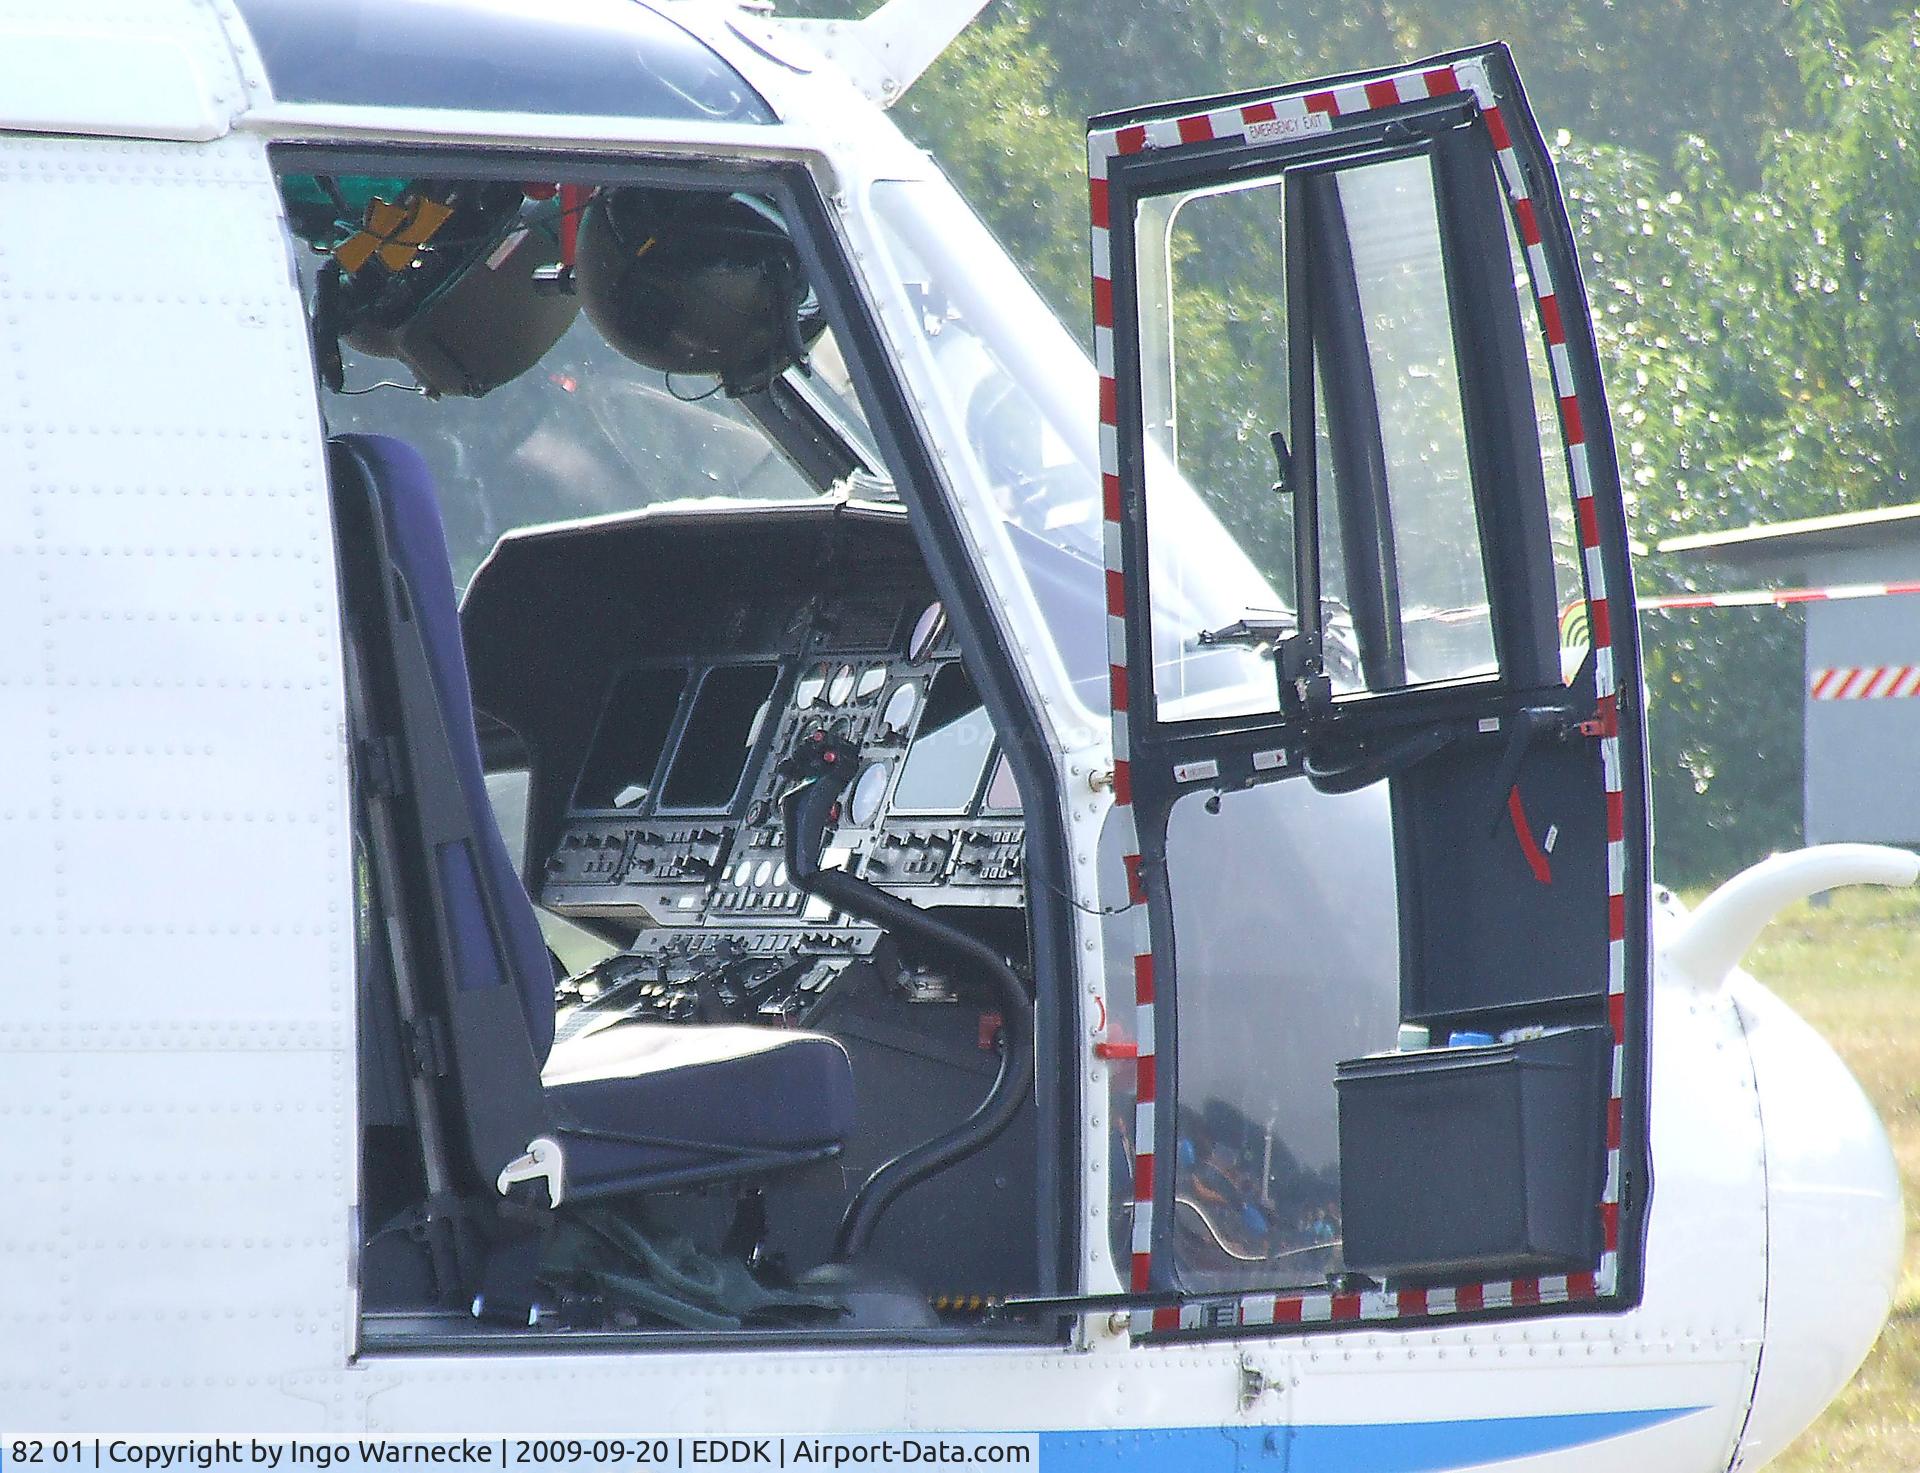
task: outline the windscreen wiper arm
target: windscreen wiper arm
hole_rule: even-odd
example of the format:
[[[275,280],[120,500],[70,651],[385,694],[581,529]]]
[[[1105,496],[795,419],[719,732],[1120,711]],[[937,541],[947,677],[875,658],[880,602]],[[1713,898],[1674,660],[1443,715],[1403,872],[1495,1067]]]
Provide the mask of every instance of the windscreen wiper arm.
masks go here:
[[[1197,641],[1200,646],[1233,645],[1257,646],[1262,645],[1277,646],[1280,642],[1297,632],[1297,622],[1277,615],[1268,617],[1245,617],[1219,629],[1198,631]]]

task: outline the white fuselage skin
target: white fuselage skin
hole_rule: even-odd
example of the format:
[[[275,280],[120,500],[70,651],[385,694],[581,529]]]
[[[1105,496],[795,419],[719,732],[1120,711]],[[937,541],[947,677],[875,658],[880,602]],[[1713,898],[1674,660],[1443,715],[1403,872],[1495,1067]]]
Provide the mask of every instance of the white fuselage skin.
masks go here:
[[[1750,978],[1660,980],[1652,1016],[1653,1191],[1642,1305],[1625,1314],[1146,1346],[1090,1314],[1074,1346],[368,1355],[358,1349],[353,899],[336,573],[313,371],[267,146],[281,140],[528,146],[593,155],[776,158],[811,169],[901,364],[972,555],[1052,736],[1080,900],[1092,907],[1107,733],[1077,705],[919,350],[868,199],[876,180],[915,180],[952,210],[950,187],[874,106],[794,40],[734,10],[686,4],[672,13],[754,82],[784,121],[756,127],[280,104],[236,15],[220,0],[154,0],[131,27],[111,0],[72,0],[52,11],[0,8],[0,338],[0,882],[10,965],[0,1003],[0,1109],[15,1125],[1,1172],[9,1329],[0,1352],[0,1426],[51,1431],[693,1433],[1114,1429],[1116,1459],[1139,1430],[1190,1427],[1327,1428],[1647,1410],[1681,1413],[1621,1437],[1510,1466],[1695,1470],[1758,1466],[1818,1413],[1867,1351],[1892,1300],[1902,1235],[1898,1186],[1884,1132],[1845,1068],[1803,1022]],[[1092,396],[1086,363],[1003,258],[979,262],[1011,316],[1032,323],[1009,367],[1042,394]],[[1108,1253],[1104,1066],[1088,1052],[1082,1093],[1084,1289],[1119,1288]],[[1091,1039],[1105,984],[1098,922],[1082,916],[1080,1003]]]

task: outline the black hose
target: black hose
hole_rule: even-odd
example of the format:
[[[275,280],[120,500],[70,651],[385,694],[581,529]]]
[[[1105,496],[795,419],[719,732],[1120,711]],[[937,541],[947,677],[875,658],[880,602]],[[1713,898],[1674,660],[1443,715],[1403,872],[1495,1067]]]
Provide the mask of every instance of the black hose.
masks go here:
[[[793,758],[795,766],[812,778],[785,794],[783,809],[789,875],[798,888],[897,937],[906,936],[979,968],[991,981],[1000,1001],[1003,1022],[1001,1062],[994,1083],[977,1108],[956,1128],[906,1150],[877,1168],[856,1192],[843,1215],[835,1240],[834,1259],[845,1262],[865,1250],[884,1212],[912,1186],[984,1149],[1011,1124],[1031,1089],[1034,1072],[1033,1002],[1006,959],[984,941],[849,873],[818,867],[824,831],[857,765],[857,748],[817,732]]]
[[[1382,748],[1364,752],[1353,761],[1341,765],[1325,764],[1309,749],[1302,768],[1311,784],[1318,792],[1329,794],[1350,793],[1397,774],[1439,752],[1453,741],[1455,735],[1448,728],[1436,726],[1422,729]]]

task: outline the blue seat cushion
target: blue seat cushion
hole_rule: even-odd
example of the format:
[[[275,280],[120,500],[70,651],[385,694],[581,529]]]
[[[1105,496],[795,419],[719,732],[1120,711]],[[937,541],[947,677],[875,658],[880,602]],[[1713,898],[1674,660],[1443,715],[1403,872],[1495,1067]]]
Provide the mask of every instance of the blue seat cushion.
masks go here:
[[[853,1128],[854,1094],[850,1061],[842,1045],[826,1035],[747,1025],[685,1025],[629,1021],[564,1038],[553,1047],[542,1076],[550,1113],[565,1145],[568,1196],[589,1197],[640,1187],[743,1176],[836,1154]]]

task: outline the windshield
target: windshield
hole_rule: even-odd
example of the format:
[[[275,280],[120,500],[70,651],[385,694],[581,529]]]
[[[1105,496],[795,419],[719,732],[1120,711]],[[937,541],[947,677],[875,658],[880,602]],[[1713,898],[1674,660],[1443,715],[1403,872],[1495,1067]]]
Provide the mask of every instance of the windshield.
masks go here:
[[[1095,375],[1086,357],[981,223],[944,182],[879,182],[871,194],[894,265],[921,327],[921,367],[974,462],[1080,701],[1095,714],[1109,705],[1104,572],[1104,522],[1098,454]],[[1173,616],[1155,620],[1155,662],[1196,714],[1244,707],[1247,688],[1273,691],[1272,661],[1244,647],[1200,644],[1199,635],[1255,614],[1290,616],[1283,601],[1171,463],[1149,448],[1160,525],[1150,550],[1155,598]]]
[[[329,431],[393,434],[417,446],[433,469],[457,579],[463,585],[501,534],[514,528],[673,502],[812,499],[819,490],[784,456],[739,401],[715,391],[711,381],[655,373],[615,353],[582,315],[534,369],[479,399],[429,398],[414,391],[393,362],[345,350],[346,391],[324,401]]]
[[[398,436],[420,449],[433,471],[457,581],[463,586],[503,532],[522,527],[671,503],[806,500],[829,488],[872,499],[893,492],[831,329],[811,344],[804,370],[788,369],[780,383],[844,442],[861,469],[824,488],[787,457],[743,399],[728,396],[708,377],[661,374],[616,353],[583,314],[533,368],[480,398],[430,398],[417,391],[403,366],[342,344],[345,391],[324,396],[329,433],[363,432]]]

